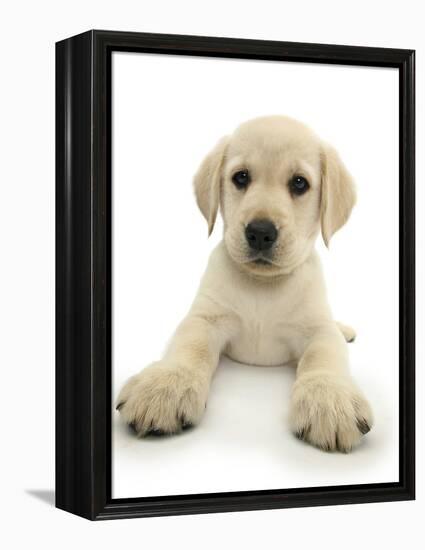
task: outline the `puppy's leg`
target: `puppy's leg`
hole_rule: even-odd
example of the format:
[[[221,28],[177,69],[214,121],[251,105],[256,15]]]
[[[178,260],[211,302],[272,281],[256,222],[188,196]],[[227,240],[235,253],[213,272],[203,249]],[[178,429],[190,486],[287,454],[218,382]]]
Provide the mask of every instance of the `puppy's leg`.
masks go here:
[[[348,350],[342,334],[335,325],[330,325],[317,331],[307,347],[298,364],[296,381],[293,389],[291,401],[291,427],[297,436],[325,450],[338,450],[348,453],[372,427],[372,414],[370,406],[350,376],[348,368]]]
[[[161,361],[154,363],[129,380],[121,391],[117,400],[117,408],[126,422],[140,436],[150,434],[159,435],[178,432],[199,422],[205,408],[211,379],[219,360],[220,353],[226,343],[228,334],[232,330],[230,316],[216,312],[198,310],[190,313],[178,328],[164,357]]]
[[[338,322],[336,322],[336,324],[339,329],[342,333],[346,341],[346,342],[350,343],[354,342],[356,338],[356,334],[355,330],[351,327],[342,323]]]

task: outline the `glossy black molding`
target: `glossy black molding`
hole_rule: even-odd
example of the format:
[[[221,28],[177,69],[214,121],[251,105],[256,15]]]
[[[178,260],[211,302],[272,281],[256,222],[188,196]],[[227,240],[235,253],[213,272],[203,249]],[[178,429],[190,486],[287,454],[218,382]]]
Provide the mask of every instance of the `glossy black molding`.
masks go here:
[[[414,170],[415,166],[414,51],[407,50],[189,36],[99,31],[89,31],[56,44],[56,472],[56,506],[89,519],[100,519],[216,512],[404,500],[413,499],[415,488],[415,280],[415,219]],[[400,357],[400,475],[397,483],[189,495],[132,499],[112,499],[111,494],[111,232],[111,55],[113,51],[123,51],[198,56],[386,67],[393,67],[399,70],[400,194]]]

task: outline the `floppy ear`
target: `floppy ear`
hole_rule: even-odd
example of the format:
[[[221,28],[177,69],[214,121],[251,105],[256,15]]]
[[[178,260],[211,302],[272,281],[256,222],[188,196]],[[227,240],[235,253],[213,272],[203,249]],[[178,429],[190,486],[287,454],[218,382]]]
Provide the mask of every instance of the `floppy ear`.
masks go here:
[[[222,138],[210,153],[206,157],[201,164],[194,178],[194,186],[197,203],[208,224],[208,236],[212,233],[218,210],[220,197],[221,175],[225,152],[228,141],[228,136]]]
[[[321,207],[321,229],[324,242],[328,247],[332,235],[346,223],[350,215],[352,209],[356,201],[356,193],[353,179],[344,165],[335,149],[328,145],[324,145],[322,151],[322,156],[321,160],[322,166]]]

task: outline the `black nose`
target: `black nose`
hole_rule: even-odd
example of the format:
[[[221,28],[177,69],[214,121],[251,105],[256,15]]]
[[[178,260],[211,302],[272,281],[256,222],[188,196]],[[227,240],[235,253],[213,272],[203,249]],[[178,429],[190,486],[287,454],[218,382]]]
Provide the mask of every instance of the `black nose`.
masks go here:
[[[245,235],[250,248],[257,251],[270,249],[277,238],[277,230],[273,223],[267,220],[254,220],[246,226]]]

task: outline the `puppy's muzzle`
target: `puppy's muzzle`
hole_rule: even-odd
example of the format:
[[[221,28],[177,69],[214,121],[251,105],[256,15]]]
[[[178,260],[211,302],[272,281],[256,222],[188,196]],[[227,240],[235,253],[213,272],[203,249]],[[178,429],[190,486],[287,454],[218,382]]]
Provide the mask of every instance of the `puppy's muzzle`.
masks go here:
[[[251,250],[258,252],[262,251],[266,251],[270,249],[276,240],[278,235],[278,232],[274,224],[268,220],[263,219],[261,220],[254,220],[247,225],[245,229],[245,236]]]

